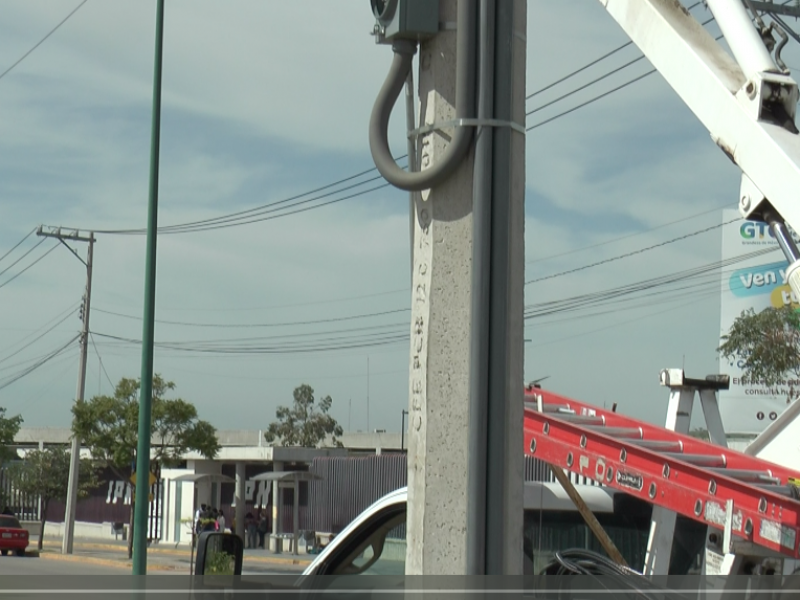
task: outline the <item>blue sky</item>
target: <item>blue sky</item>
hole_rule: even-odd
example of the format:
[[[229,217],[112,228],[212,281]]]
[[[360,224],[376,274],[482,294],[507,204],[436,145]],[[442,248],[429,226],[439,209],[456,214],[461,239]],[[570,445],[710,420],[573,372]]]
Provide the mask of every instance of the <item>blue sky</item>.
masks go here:
[[[156,324],[156,341],[180,343],[276,335],[262,342],[285,352],[242,356],[157,349],[155,370],[177,384],[177,393],[197,405],[201,415],[223,429],[265,428],[296,386],[305,382],[334,400],[332,413],[348,429],[378,428],[397,431],[408,400],[408,342],[326,352],[285,353],[298,340],[318,348],[330,338],[380,334],[384,338],[407,334],[410,299],[407,195],[387,188],[328,206],[260,223],[199,233],[160,236],[156,318],[203,325]],[[311,190],[373,167],[366,137],[368,115],[392,57],[388,48],[373,44],[371,15],[365,2],[168,0],[165,23],[160,225],[173,225],[249,209]],[[154,2],[89,0],[71,19],[0,82],[0,255],[40,224],[102,230],[145,227],[147,201]],[[735,207],[740,175],[659,75],[654,75],[590,105],[527,133],[526,279],[543,277],[636,250],[720,223],[722,206]],[[719,296],[708,286],[703,294],[656,304],[658,296],[596,310],[591,308],[526,321],[525,379],[548,376],[547,388],[595,404],[616,402],[628,414],[662,422],[668,394],[657,385],[659,369],[684,365],[698,377],[718,371]],[[82,265],[62,246],[0,290],[0,382],[68,341],[79,329],[77,310],[85,283]],[[112,381],[140,374],[140,347],[108,337],[140,339],[144,274],[144,235],[97,235],[87,394],[110,393]],[[529,7],[527,86],[529,94],[628,41],[598,2],[539,1]],[[526,305],[602,290],[720,260],[719,229],[636,256],[526,286]],[[75,390],[79,348],[74,343],[68,351],[0,392],[0,405],[23,415],[27,426],[67,426]],[[78,4],[78,0],[5,0],[0,21],[0,71],[22,55]],[[650,70],[644,60],[529,117],[529,127]],[[633,46],[528,101],[530,111],[638,56]],[[402,106],[397,106],[390,131],[397,155],[405,152]],[[51,247],[48,240],[0,278],[0,284]],[[0,262],[0,271],[39,241],[32,235],[15,254]],[[74,315],[24,350],[19,349],[67,314]],[[796,44],[785,53],[795,65]]]

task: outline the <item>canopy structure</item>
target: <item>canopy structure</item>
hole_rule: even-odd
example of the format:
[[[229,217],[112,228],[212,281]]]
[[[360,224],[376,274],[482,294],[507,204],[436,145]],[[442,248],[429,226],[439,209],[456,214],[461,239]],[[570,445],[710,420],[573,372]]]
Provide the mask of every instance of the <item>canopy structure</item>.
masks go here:
[[[176,477],[172,481],[179,482],[189,482],[198,483],[202,482],[217,483],[228,483],[235,482],[235,479],[222,474],[203,474],[191,473]]]
[[[304,481],[321,480],[322,477],[314,473],[307,471],[270,471],[255,476],[250,479],[257,481],[276,481],[280,482],[297,481]]]
[[[299,481],[307,481],[307,482],[324,479],[322,477],[309,471],[268,471],[252,477],[253,481],[271,481],[281,483],[288,482],[292,482],[294,490],[293,511],[293,554],[298,555],[299,525]],[[278,534],[278,524],[273,522],[273,532]],[[276,505],[276,499],[273,499],[273,505]]]
[[[177,477],[172,481],[191,483],[226,483],[235,482],[235,479],[222,474],[209,474],[189,473]],[[194,552],[196,532],[194,526],[192,529],[192,538],[190,558],[190,574],[193,574],[194,564]],[[193,516],[196,512],[196,505],[197,495],[196,488],[193,497]]]

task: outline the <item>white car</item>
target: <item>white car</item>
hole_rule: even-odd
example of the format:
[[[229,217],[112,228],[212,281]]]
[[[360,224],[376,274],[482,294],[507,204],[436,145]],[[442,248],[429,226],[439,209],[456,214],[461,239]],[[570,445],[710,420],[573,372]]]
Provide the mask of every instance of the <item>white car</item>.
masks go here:
[[[402,589],[405,585],[406,542],[404,533],[408,495],[405,487],[388,494],[366,509],[332,540],[296,580],[282,576],[283,583],[266,588],[302,590],[301,598],[311,598],[324,589],[348,596],[346,590]],[[524,487],[524,575],[539,574],[552,563],[554,551],[587,550],[602,553],[601,547],[559,483],[527,482]],[[650,528],[652,505],[611,488],[577,484],[580,494],[632,568],[641,571]],[[197,575],[210,575],[223,572],[232,575],[242,572],[243,542],[239,536],[210,532],[202,535],[198,543]],[[671,570],[674,574],[689,574],[699,567],[699,558],[704,551],[706,528],[701,524],[679,516],[674,537]],[[214,570],[218,562],[212,558],[221,552],[227,554],[232,562],[222,571]],[[264,589],[264,581],[253,582],[253,587]],[[380,575],[380,577],[359,577],[362,575]]]
[[[403,487],[386,495],[365,510],[330,542],[305,570],[303,575],[378,575],[401,576],[405,574],[406,545],[404,537],[400,535],[406,523],[407,488]],[[524,487],[525,529],[525,574],[538,574],[552,559],[553,551],[577,548],[600,551],[600,546],[559,483],[527,482]],[[652,505],[609,488],[587,485],[577,485],[580,495],[612,538],[630,566],[636,569],[642,568],[649,531]],[[677,525],[673,554],[674,572],[685,574],[699,566],[698,559],[704,548],[706,528],[691,520],[680,518]]]

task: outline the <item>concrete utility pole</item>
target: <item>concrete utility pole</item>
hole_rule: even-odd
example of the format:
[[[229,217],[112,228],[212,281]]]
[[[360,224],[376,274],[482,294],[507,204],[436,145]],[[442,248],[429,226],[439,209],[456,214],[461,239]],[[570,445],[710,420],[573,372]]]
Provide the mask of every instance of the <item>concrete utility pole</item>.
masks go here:
[[[414,191],[415,217],[412,298],[408,459],[407,575],[514,575],[522,573],[523,480],[523,369],[525,33],[527,8],[524,0],[439,0],[439,15],[428,14],[434,4],[399,1],[373,4],[379,43],[391,42],[395,58],[370,121],[370,145],[377,168],[397,188]],[[387,140],[388,110],[401,91],[417,42],[419,36],[420,129],[419,173],[402,172],[390,156]],[[406,20],[390,20],[400,13]]]
[[[80,340],[81,353],[76,396],[76,402],[81,403],[84,399],[88,351],[89,322],[91,297],[94,234],[90,233],[88,237],[81,236],[78,231],[63,233],[60,228],[51,228],[47,232],[41,226],[36,233],[40,236],[56,238],[63,244],[85,265],[87,276],[82,312],[82,326]],[[68,490],[65,514],[65,526],[62,544],[62,554],[72,554],[76,511],[79,471],[81,440],[73,434],[71,442],[70,468],[68,482]],[[64,240],[88,242],[87,261],[83,260]]]

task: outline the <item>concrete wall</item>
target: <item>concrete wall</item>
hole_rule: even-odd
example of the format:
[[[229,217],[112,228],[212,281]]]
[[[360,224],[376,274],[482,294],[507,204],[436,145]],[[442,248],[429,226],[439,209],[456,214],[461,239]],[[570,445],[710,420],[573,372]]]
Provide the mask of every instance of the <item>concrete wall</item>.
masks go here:
[[[74,539],[79,540],[123,540],[123,535],[121,532],[115,535],[111,528],[113,524],[109,522],[103,523],[91,523],[75,521]],[[44,529],[45,538],[54,538],[62,539],[64,534],[64,523],[47,521]],[[127,530],[127,524],[125,524],[125,530]]]

